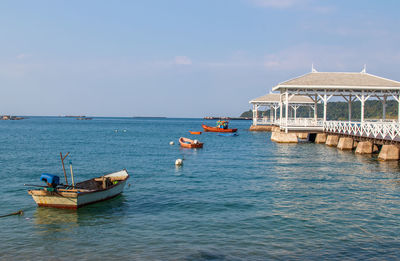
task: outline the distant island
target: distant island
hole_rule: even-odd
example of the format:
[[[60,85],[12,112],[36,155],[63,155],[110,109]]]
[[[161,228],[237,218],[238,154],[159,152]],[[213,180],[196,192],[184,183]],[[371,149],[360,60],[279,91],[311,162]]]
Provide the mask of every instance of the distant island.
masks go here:
[[[20,120],[24,119],[24,117],[20,117],[7,115],[0,115],[0,120]]]
[[[328,102],[327,107],[327,120],[348,120],[348,102]],[[382,111],[383,107],[381,102],[377,100],[367,100],[365,103],[365,118],[376,119],[382,118]],[[391,100],[386,102],[386,118],[389,119],[397,118],[398,108],[397,101]],[[358,100],[352,103],[352,119],[356,120],[361,118],[361,104]],[[310,108],[304,107],[300,107],[297,111],[297,117],[310,117]],[[318,104],[317,107],[318,117],[323,118],[323,104]],[[248,117],[252,118],[253,113],[251,109],[244,112],[239,117]],[[262,115],[269,116],[269,110],[264,111],[258,111]]]

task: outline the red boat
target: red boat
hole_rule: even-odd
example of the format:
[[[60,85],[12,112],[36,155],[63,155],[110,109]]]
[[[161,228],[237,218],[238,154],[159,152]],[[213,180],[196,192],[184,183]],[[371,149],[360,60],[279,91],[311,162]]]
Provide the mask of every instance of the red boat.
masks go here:
[[[200,135],[203,133],[199,131],[198,132],[194,131],[190,131],[189,130],[190,134],[196,135]]]
[[[213,127],[202,124],[202,126],[205,132],[235,132],[237,131],[236,127],[235,129],[225,129],[217,127]]]
[[[203,148],[203,143],[200,142],[196,140],[192,140],[187,138],[181,137],[179,140],[181,147],[186,148]]]

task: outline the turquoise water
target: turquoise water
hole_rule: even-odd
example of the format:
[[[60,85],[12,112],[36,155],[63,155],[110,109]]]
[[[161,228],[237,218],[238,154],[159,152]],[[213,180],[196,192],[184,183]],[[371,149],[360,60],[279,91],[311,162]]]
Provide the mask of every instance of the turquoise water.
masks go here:
[[[248,133],[249,121],[232,121],[230,126],[239,128],[239,137],[222,137],[210,132],[196,137],[189,134],[187,130],[200,130],[201,119],[148,119],[96,118],[90,121],[80,121],[64,118],[31,118],[21,121],[0,121],[0,215],[24,209],[25,215],[0,218],[0,260],[96,260],[101,259],[152,260],[289,260],[398,259],[400,252],[400,175],[398,163],[379,162],[373,157],[359,156],[322,145],[305,143],[293,145],[271,143],[269,133]],[[39,177],[43,171],[63,176],[59,156],[59,151],[71,153],[77,182],[124,168],[132,175],[123,194],[112,200],[88,206],[77,211],[37,208],[23,183],[40,184]],[[194,137],[205,143],[204,148],[196,150],[180,149],[177,144],[179,136]],[[184,157],[184,167],[175,168],[175,159]],[[176,141],[174,146],[169,145],[169,141]]]

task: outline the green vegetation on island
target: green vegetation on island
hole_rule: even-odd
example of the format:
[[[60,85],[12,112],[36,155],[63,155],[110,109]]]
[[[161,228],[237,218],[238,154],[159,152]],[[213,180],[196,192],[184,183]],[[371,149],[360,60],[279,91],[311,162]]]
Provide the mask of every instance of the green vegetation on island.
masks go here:
[[[327,106],[327,120],[348,120],[348,102],[337,102],[329,102]],[[365,102],[364,113],[366,119],[381,119],[382,115],[383,107],[381,102],[377,100],[369,100]],[[398,109],[398,105],[397,101],[391,100],[386,102],[386,118],[389,119],[393,118],[397,118]],[[357,120],[361,118],[361,104],[358,100],[352,103],[352,119]],[[306,106],[300,106],[297,111],[297,117],[312,117],[313,111],[310,107]],[[318,104],[317,112],[319,118],[323,118],[323,104]],[[246,111],[241,114],[240,117],[252,117],[252,109]],[[269,116],[270,112],[267,110],[265,111],[259,111],[259,116]],[[279,109],[277,114],[279,117]]]

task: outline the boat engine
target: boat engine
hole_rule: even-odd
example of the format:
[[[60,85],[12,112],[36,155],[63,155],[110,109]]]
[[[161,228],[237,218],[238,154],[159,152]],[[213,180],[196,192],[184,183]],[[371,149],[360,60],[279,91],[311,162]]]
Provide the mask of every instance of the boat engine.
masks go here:
[[[42,173],[40,180],[46,182],[47,186],[54,188],[56,188],[60,181],[59,176],[51,174],[46,173]]]

